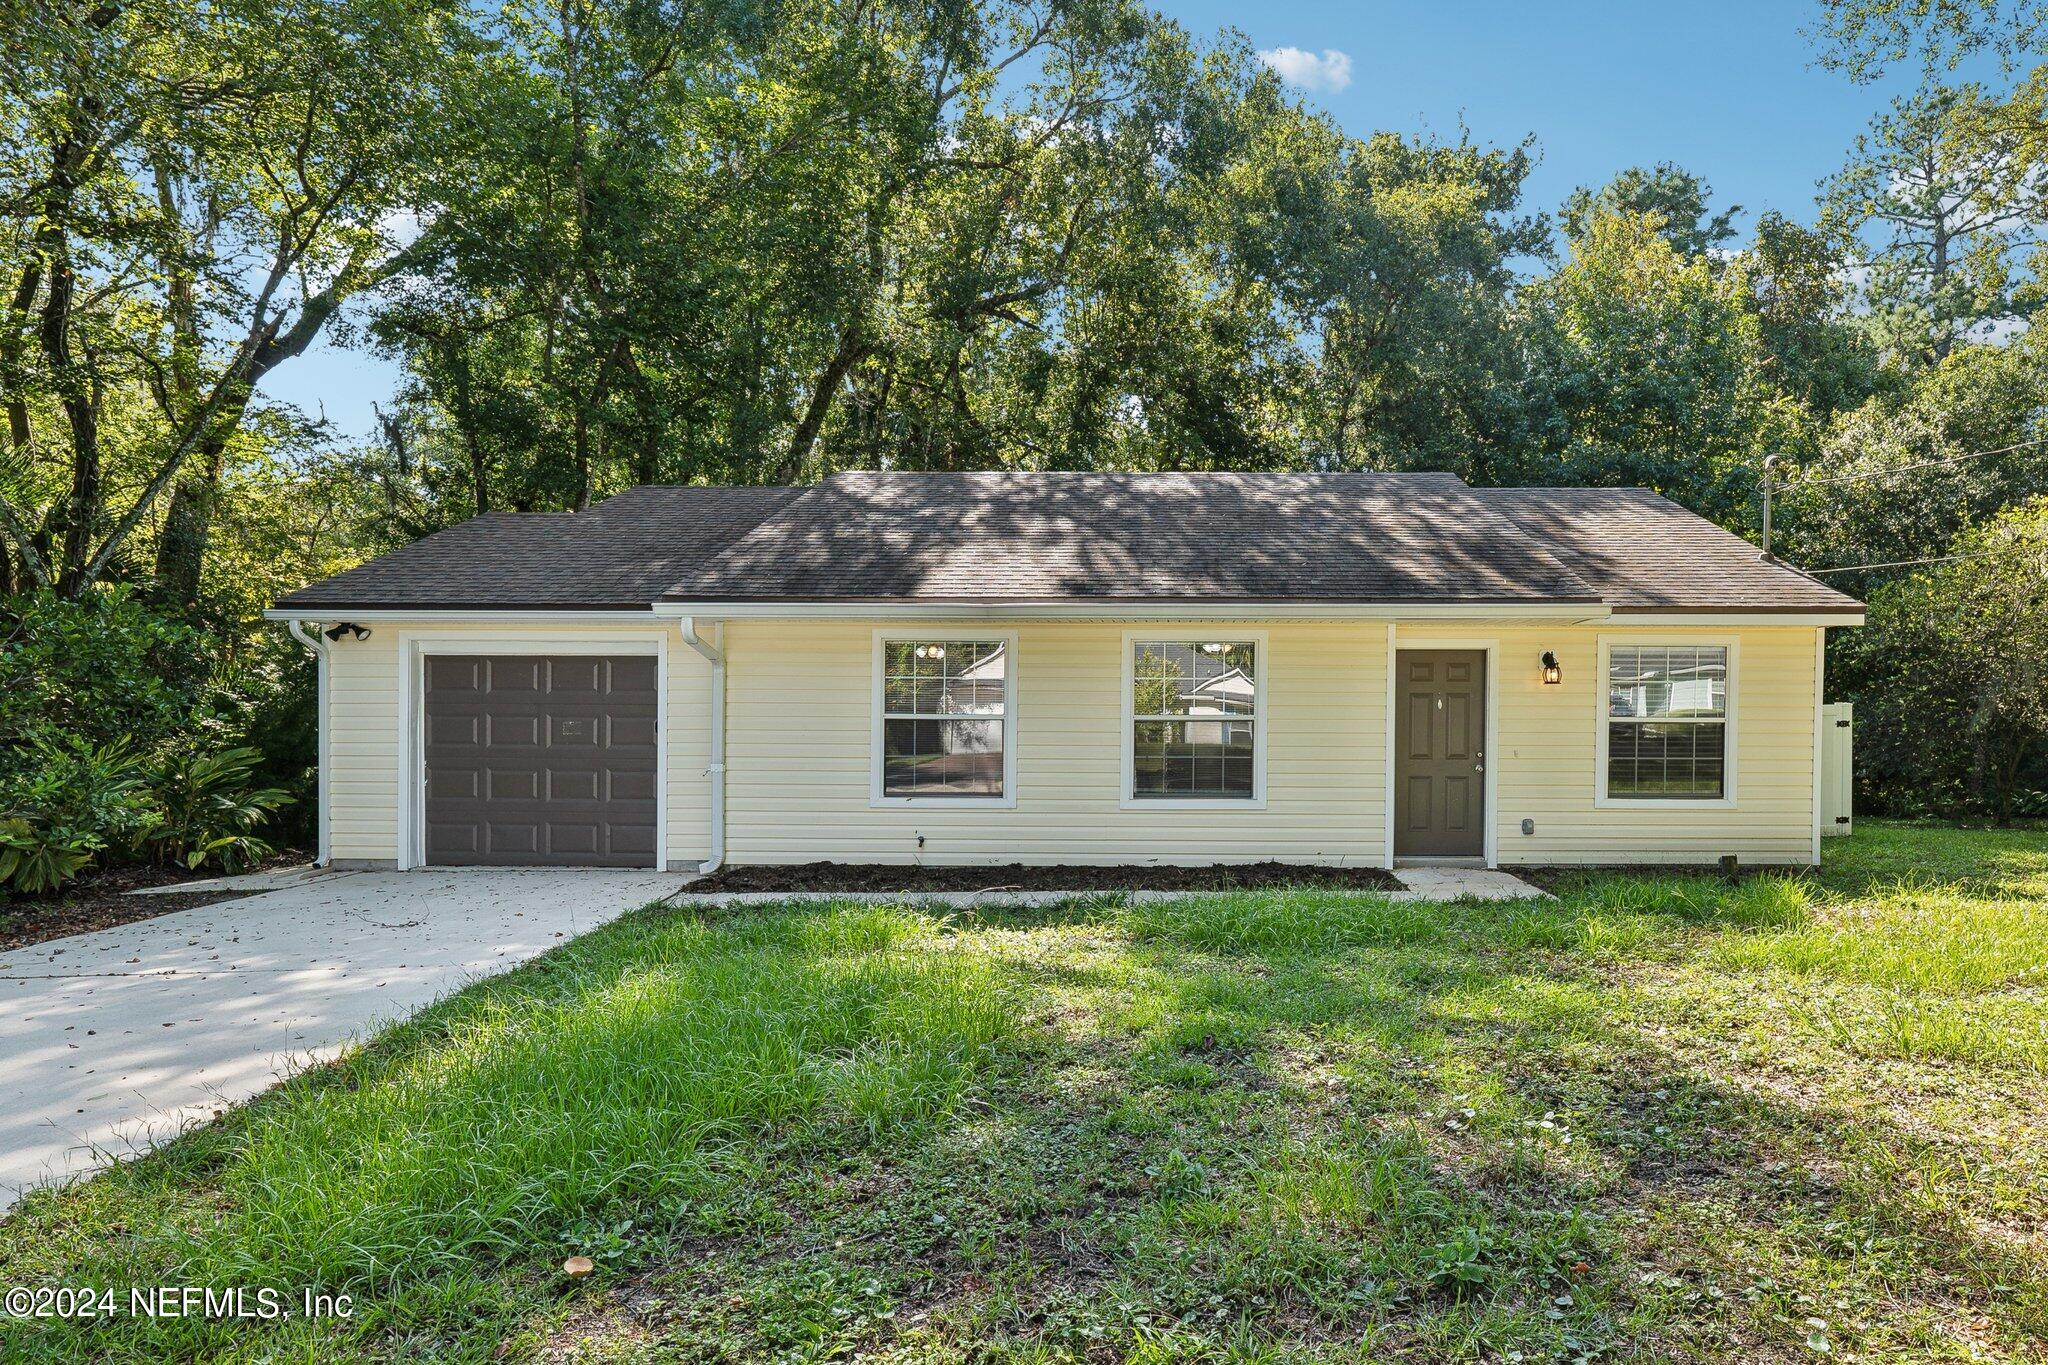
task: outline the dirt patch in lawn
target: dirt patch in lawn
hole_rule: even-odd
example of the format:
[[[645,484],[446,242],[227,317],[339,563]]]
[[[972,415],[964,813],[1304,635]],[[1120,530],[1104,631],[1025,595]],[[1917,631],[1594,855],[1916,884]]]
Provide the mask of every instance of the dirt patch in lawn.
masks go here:
[[[910,866],[819,862],[795,865],[730,867],[682,888],[687,895],[738,892],[799,893],[929,891],[933,892],[1148,890],[1194,891],[1307,886],[1378,890],[1397,890],[1401,884],[1385,869],[1291,865],[1274,862],[1186,867],[1118,866]]]
[[[1595,879],[1632,878],[1663,880],[1676,877],[1707,878],[1727,882],[1717,864],[1642,864],[1638,865],[1558,866],[1505,866],[1501,869],[1552,894]],[[1740,865],[1733,880],[1738,882],[1765,876],[1811,880],[1813,869],[1794,865]]]
[[[239,899],[254,893],[246,890],[207,890],[141,895],[127,894],[138,889],[214,880],[219,872],[189,872],[179,868],[143,864],[92,870],[49,898],[26,898],[0,902],[0,952],[56,939],[154,918],[166,914]],[[311,855],[303,850],[284,850],[251,871],[294,865],[309,861]]]

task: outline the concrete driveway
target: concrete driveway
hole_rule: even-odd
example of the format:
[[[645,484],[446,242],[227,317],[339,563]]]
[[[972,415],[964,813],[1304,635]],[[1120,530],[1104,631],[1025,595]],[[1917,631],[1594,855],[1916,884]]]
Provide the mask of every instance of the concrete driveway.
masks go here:
[[[506,969],[680,888],[684,875],[596,870],[469,870],[333,874],[253,897],[0,953],[0,1213],[12,1206],[25,1186],[81,1175],[151,1147],[362,1037],[473,980]]]

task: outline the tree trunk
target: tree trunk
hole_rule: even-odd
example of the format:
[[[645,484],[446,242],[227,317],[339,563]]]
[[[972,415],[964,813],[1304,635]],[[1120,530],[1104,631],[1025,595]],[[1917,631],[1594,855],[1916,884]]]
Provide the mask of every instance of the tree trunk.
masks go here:
[[[87,568],[92,555],[94,534],[104,511],[105,492],[98,426],[98,410],[91,388],[72,350],[71,309],[77,279],[67,256],[60,256],[51,262],[49,285],[39,329],[40,341],[71,433],[72,475],[69,491],[56,520],[59,540],[56,590],[62,597],[77,597],[88,585]]]
[[[789,448],[777,473],[776,482],[789,485],[799,480],[838,390],[846,375],[860,358],[862,349],[853,328],[849,327],[842,335],[838,348],[818,379],[804,415],[792,436]]]
[[[189,611],[198,605],[211,529],[218,510],[221,477],[224,469],[224,442],[209,440],[199,452],[198,468],[176,481],[158,543],[155,572],[155,596],[159,604],[169,610]]]

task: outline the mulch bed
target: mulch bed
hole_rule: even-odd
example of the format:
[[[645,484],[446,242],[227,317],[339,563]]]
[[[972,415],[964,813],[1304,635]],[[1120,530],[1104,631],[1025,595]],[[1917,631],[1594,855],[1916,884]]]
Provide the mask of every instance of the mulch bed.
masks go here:
[[[934,892],[1148,890],[1229,890],[1269,887],[1329,887],[1359,889],[1398,889],[1400,884],[1391,873],[1378,868],[1305,866],[1278,863],[1220,864],[1206,867],[1090,866],[910,866],[816,862],[794,865],[729,867],[683,887],[684,894],[740,892],[800,893],[930,891]]]
[[[91,870],[48,899],[26,898],[0,902],[0,952],[69,936],[141,921],[165,914],[240,899],[254,892],[217,890],[135,896],[125,893],[140,888],[210,880],[221,875],[215,871],[192,873],[180,868],[143,864]],[[303,850],[281,850],[251,871],[308,862],[311,855]]]

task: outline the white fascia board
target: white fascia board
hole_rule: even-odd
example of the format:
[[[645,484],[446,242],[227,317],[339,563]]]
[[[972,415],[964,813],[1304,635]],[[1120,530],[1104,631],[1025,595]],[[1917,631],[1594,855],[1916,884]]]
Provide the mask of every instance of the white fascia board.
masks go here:
[[[1134,621],[1247,620],[1519,620],[1606,621],[1610,613],[1603,605],[1582,603],[1496,604],[1326,604],[1298,602],[1004,602],[909,602],[900,600],[863,602],[666,602],[654,604],[654,614],[662,618],[689,617],[712,619],[816,619],[820,618],[980,620],[1081,619]]]
[[[1708,627],[1744,626],[1825,627],[1855,627],[1865,624],[1863,612],[1818,613],[1727,612],[1713,613],[1663,612],[1617,612],[1607,619],[1617,627],[1650,626],[1670,628],[1691,626]]]

